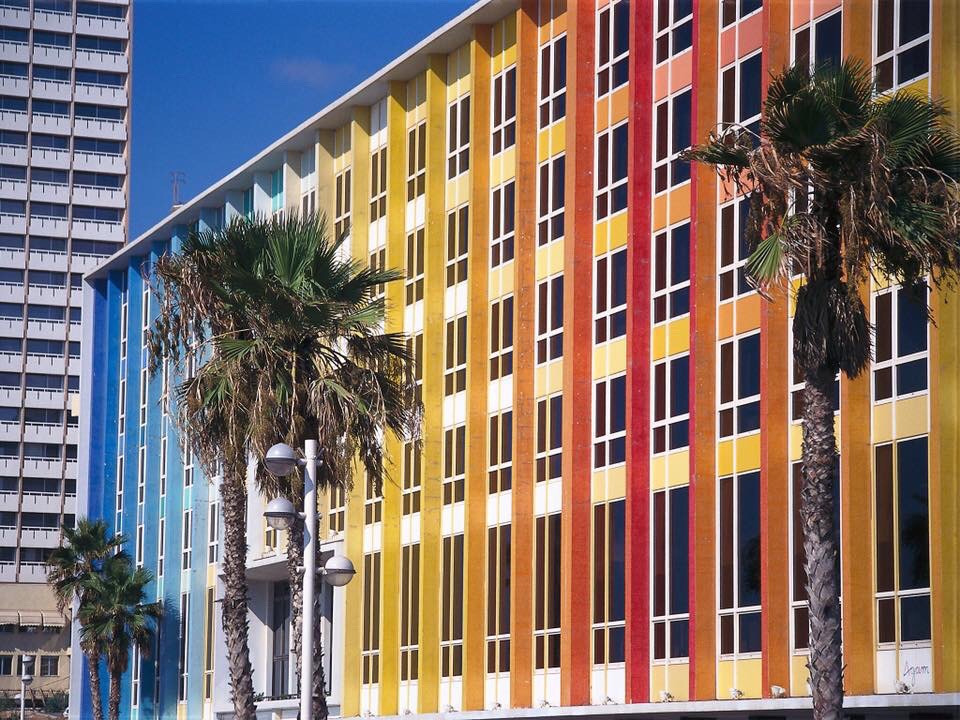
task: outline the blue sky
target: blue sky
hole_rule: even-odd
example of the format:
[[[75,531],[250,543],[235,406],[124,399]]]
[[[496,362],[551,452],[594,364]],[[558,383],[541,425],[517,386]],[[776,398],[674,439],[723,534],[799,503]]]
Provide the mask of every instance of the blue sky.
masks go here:
[[[473,3],[469,0],[135,0],[133,30],[132,157],[130,227],[132,240],[167,214],[171,204],[170,171],[185,172],[182,200],[194,196]]]

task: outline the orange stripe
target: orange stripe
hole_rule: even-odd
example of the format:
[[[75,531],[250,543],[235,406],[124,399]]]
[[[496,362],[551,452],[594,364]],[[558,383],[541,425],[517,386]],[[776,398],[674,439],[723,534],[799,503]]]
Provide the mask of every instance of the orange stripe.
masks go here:
[[[788,336],[788,298],[785,293],[778,293],[772,301],[763,301],[761,309],[761,380],[763,391],[761,395],[761,516],[762,692],[764,697],[769,697],[771,684],[790,687],[790,616],[789,572],[790,548],[788,410],[789,405]],[[763,22],[763,59],[765,79],[789,64],[789,44],[781,40],[789,35],[790,7],[788,3],[771,3],[765,8]]]
[[[535,82],[531,93],[531,76],[536,77],[536,49],[531,53],[530,42],[536,43],[536,28],[531,21],[533,0],[525,0],[524,7],[517,11],[518,57],[517,123],[515,207],[516,211],[514,277],[515,310],[514,421],[514,479],[512,485],[510,694],[512,707],[530,707],[532,702],[533,642],[533,592],[535,579],[533,573],[533,512],[535,421],[535,389],[534,385],[535,349],[535,152],[535,107],[530,106],[537,96]]]
[[[468,256],[470,353],[468,357],[467,408],[468,413],[467,480],[466,485],[465,594],[463,710],[484,709],[486,667],[485,656],[486,547],[487,463],[487,358],[489,353],[488,284],[489,265],[484,250],[489,244],[489,180],[490,142],[489,113],[475,110],[472,114],[470,161],[471,174],[470,235],[473,251]],[[487,108],[490,103],[490,55],[487,45],[490,35],[489,26],[477,26],[474,31],[471,47],[471,102],[474,109]]]
[[[847,694],[858,694],[874,692],[874,616],[872,564],[863,560],[872,557],[871,533],[863,530],[871,527],[872,509],[869,499],[873,497],[871,473],[863,469],[872,467],[870,378],[868,373],[853,381],[841,375],[841,530],[843,537],[841,547],[842,628],[845,666],[844,683]],[[843,0],[843,44],[848,56],[871,58],[872,47],[870,34],[872,7],[870,0]],[[869,308],[869,291],[864,288],[860,294]]]
[[[716,692],[716,525],[715,428],[716,412],[714,383],[708,382],[698,386],[693,394],[691,445],[692,469],[691,538],[690,699],[714,699]],[[716,297],[716,238],[717,184],[715,170],[698,164],[692,171],[691,218],[695,250],[692,264],[691,353],[691,372],[693,378],[713,378],[716,374],[716,334],[715,319]],[[716,125],[718,61],[717,53],[719,8],[716,0],[699,0],[695,5],[693,85],[696,90],[693,98],[695,123],[694,142],[703,142]]]
[[[593,3],[572,3],[568,8],[568,26],[572,31],[572,42],[568,41],[568,66],[566,136],[566,188],[565,207],[568,218],[564,244],[564,297],[562,504],[561,685],[561,705],[588,705],[590,697],[590,665],[591,593],[585,590],[582,575],[585,553],[590,547],[591,506],[592,384],[592,300],[593,238],[594,56],[594,32],[596,12]]]

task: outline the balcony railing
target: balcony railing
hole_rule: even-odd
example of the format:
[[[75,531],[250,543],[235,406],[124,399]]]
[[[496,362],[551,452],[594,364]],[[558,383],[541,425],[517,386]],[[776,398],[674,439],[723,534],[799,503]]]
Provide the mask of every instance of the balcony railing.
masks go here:
[[[99,137],[122,140],[126,140],[126,125],[124,121],[118,120],[95,118],[76,117],[74,120],[74,132],[81,134],[92,134]]]
[[[37,63],[49,63],[63,66],[65,65],[70,66],[72,59],[72,53],[71,48],[67,47],[34,44],[33,51],[33,61]]]
[[[89,152],[79,151],[74,153],[74,168],[82,170],[104,171],[108,172],[123,173],[125,170],[125,159],[123,155],[95,152]]]
[[[129,32],[127,21],[123,19],[112,18],[82,14],[78,13],[76,23],[78,33],[86,33],[114,37],[121,37],[126,38]]]
[[[32,126],[35,131],[49,132],[70,133],[70,119],[68,115],[62,115],[34,112],[32,115]]]
[[[53,148],[33,147],[31,154],[31,160],[32,164],[50,168],[67,169],[69,166],[70,152],[65,149]]]
[[[26,180],[7,179],[0,179],[0,197],[11,199],[26,200]]]
[[[71,88],[69,83],[60,81],[45,79],[35,79],[32,82],[33,96],[41,98],[68,101],[71,99]]]
[[[84,49],[78,49],[76,53],[76,62],[79,67],[94,69],[103,69],[124,72],[128,71],[128,61],[125,53]]]
[[[5,129],[21,131],[26,131],[28,126],[27,113],[23,111],[5,110],[0,110],[0,125]]]
[[[17,75],[0,75],[0,91],[11,95],[26,96],[28,92],[28,82],[26,77]],[[0,43],[1,46],[5,43]]]
[[[86,239],[99,239],[117,241],[122,241],[123,237],[123,222],[93,220],[73,219],[72,232],[74,236]]]
[[[0,59],[8,61],[21,62],[29,62],[29,46],[25,42],[5,41],[0,41]],[[1,18],[0,23],[6,24]],[[2,8],[0,8],[0,14],[2,14]]]
[[[36,28],[46,30],[51,30],[63,32],[72,32],[73,28],[73,21],[71,13],[48,10],[35,9],[34,14],[34,24]]]
[[[124,191],[119,188],[114,188],[91,186],[75,185],[73,189],[73,202],[80,204],[87,204],[111,207],[123,207],[124,203]]]
[[[77,101],[85,101],[116,105],[125,105],[127,101],[127,93],[125,88],[121,86],[117,86],[83,83],[77,83],[75,89]]]

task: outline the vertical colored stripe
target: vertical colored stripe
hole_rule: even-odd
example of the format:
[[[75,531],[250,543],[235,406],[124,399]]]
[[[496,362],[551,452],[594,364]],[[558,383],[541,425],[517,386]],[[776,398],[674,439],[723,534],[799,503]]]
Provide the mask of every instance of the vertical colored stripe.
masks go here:
[[[713,699],[716,693],[716,526],[716,480],[715,475],[716,411],[714,382],[697,382],[701,378],[716,378],[716,245],[717,179],[713,168],[696,164],[692,169],[691,200],[691,352],[690,395],[692,402],[690,425],[690,451],[692,459],[690,518],[690,599],[690,700]],[[716,0],[694,0],[694,37],[692,113],[695,125],[694,142],[704,142],[717,123],[717,93],[718,59],[717,52],[719,8]]]
[[[468,421],[467,474],[465,506],[466,535],[465,539],[466,577],[467,589],[465,593],[463,710],[484,709],[486,666],[486,573],[487,443],[488,358],[489,350],[488,288],[489,266],[486,252],[479,250],[489,246],[490,114],[481,110],[490,107],[490,77],[489,26],[476,26],[470,48],[471,98],[470,188],[469,237],[474,251],[469,254],[468,331],[471,337],[468,361],[467,404]]]
[[[593,210],[594,86],[594,32],[596,12],[593,3],[572,3],[568,8],[568,25],[574,37],[568,43],[565,210],[567,218],[564,246],[564,296],[562,504],[561,701],[564,705],[588,704],[590,699],[591,627],[591,594],[584,589],[584,554],[591,546],[592,500],[591,496],[592,392],[593,242]],[[530,165],[530,178],[535,178],[535,165]]]
[[[788,362],[789,354],[788,313],[789,299],[785,291],[776,291],[770,300],[763,299],[761,307],[761,363],[760,367],[761,463],[760,505],[761,509],[761,616],[762,694],[769,698],[771,684],[790,688],[790,572],[790,488],[788,435],[790,387]],[[790,43],[781,39],[790,36],[790,4],[785,2],[766,5],[763,20],[763,97],[766,97],[768,77],[790,64]]]
[[[348,495],[346,510],[346,551],[358,571],[357,576],[346,588],[345,606],[354,610],[345,614],[344,622],[344,679],[341,711],[343,716],[359,715],[362,674],[361,653],[364,621],[363,586],[369,579],[364,577],[363,538],[365,479],[359,468],[355,468],[353,485]],[[369,224],[369,205],[366,199],[369,193],[369,138],[370,116],[369,107],[353,108],[350,128],[353,163],[351,174],[353,202],[350,231],[353,260],[365,266],[367,262],[367,240]]]
[[[650,428],[651,236],[652,169],[651,160],[653,117],[650,106],[653,90],[653,72],[651,60],[653,56],[653,3],[632,3],[631,8],[631,73],[629,123],[630,133],[628,173],[630,185],[630,200],[628,204],[628,283],[627,346],[629,355],[627,381],[627,468],[626,607],[627,652],[626,657],[626,702],[647,702],[650,698],[650,506]]]
[[[869,373],[851,381],[841,374],[840,450],[841,456],[841,594],[843,598],[841,613],[845,668],[844,683],[846,691],[853,694],[874,692],[874,590],[872,564],[863,560],[873,557],[872,533],[864,530],[872,527],[872,476],[868,469],[872,467],[870,379]],[[871,27],[872,1],[868,0],[843,0],[843,41],[845,54],[870,60],[872,52]],[[869,288],[861,288],[861,296],[867,308],[871,306]]]

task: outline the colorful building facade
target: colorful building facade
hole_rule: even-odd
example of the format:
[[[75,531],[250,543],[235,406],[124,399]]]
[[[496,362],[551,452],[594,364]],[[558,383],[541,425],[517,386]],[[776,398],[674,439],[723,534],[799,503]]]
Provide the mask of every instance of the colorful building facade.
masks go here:
[[[88,276],[84,427],[85,507],[131,536],[135,556],[158,574],[157,592],[182,610],[164,620],[161,672],[147,659],[128,674],[123,705],[132,716],[205,718],[230,713],[217,606],[217,493],[180,453],[161,400],[176,378],[147,376],[142,335],[156,309],[141,274],[153,255],[175,248],[191,228],[217,227],[239,214],[323,211],[360,263],[404,269],[404,280],[386,287],[387,328],[408,334],[424,408],[423,449],[392,441],[393,477],[376,497],[360,478],[349,492],[330,492],[320,501],[325,548],[346,551],[358,569],[357,579],[328,601],[328,653],[335,712],[344,716],[466,711],[555,715],[572,705],[597,714],[630,712],[801,713],[808,707],[807,618],[798,512],[801,384],[791,365],[790,298],[763,299],[745,282],[744,203],[706,167],[690,167],[678,154],[724,123],[757,124],[768,76],[786,64],[856,57],[874,68],[880,90],[905,87],[960,103],[955,76],[960,8],[942,0],[682,0],[634,1],[488,0],[475,6],[185,205]],[[863,291],[877,329],[876,363],[862,378],[837,381],[840,556],[848,703],[864,716],[879,707],[949,709],[960,703],[960,567],[957,417],[960,316],[951,297],[933,293],[933,325],[902,288],[880,281]],[[252,492],[250,514],[251,638],[264,717],[293,715],[282,543],[262,522],[262,501]]]

